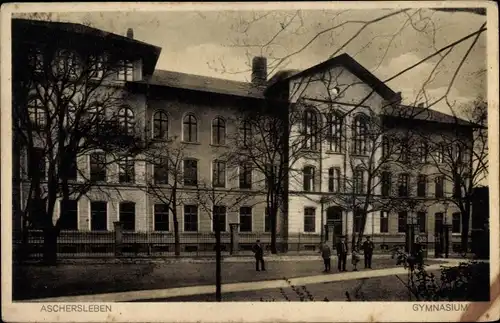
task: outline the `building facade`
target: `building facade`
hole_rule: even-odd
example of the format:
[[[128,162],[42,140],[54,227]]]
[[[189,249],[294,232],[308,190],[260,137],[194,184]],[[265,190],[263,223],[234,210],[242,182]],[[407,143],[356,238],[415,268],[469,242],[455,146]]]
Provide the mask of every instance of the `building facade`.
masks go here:
[[[90,187],[76,199],[63,200],[60,193],[52,213],[53,223],[65,213],[63,231],[78,232],[109,232],[114,230],[114,222],[121,221],[124,230],[158,241],[171,238],[176,227],[189,246],[196,244],[201,234],[214,232],[214,213],[217,212],[224,243],[229,238],[230,224],[236,224],[239,234],[250,242],[258,238],[268,244],[271,229],[266,200],[268,194],[265,174],[251,161],[234,163],[243,152],[238,145],[239,139],[256,134],[244,126],[243,118],[264,106],[287,116],[287,125],[279,136],[287,141],[282,164],[286,169],[286,178],[276,221],[277,240],[282,250],[315,248],[320,240],[334,236],[351,236],[362,229],[380,245],[399,244],[404,241],[409,225],[414,225],[425,242],[440,243],[443,224],[451,224],[453,240],[460,241],[460,217],[449,203],[442,203],[453,190],[452,184],[443,180],[436,170],[435,160],[440,160],[439,149],[431,149],[443,132],[453,132],[457,121],[446,115],[421,107],[402,106],[400,96],[346,54],[341,55],[303,71],[281,72],[270,78],[266,75],[266,58],[255,58],[251,82],[239,82],[155,69],[161,49],[134,39],[130,29],[126,37],[107,33],[77,24],[33,21],[14,19],[13,30],[23,36],[14,37],[20,44],[16,52],[25,53],[33,60],[46,60],[42,53],[33,55],[27,48],[63,46],[63,50],[75,53],[73,60],[83,57],[79,44],[93,41],[96,53],[113,53],[120,64],[99,88],[104,94],[111,88],[120,93],[121,103],[103,113],[104,119],[116,119],[120,127],[137,134],[148,145],[133,156],[112,158],[95,147],[76,156],[75,181]],[[32,223],[20,221],[20,214],[26,211],[31,181],[26,170],[41,163],[36,154],[28,153],[24,147],[15,145],[14,164],[18,171],[14,177],[14,227],[21,231],[23,227],[37,229]],[[385,145],[388,137],[408,138],[412,149],[402,151],[404,145]],[[27,104],[31,122],[43,122],[43,113],[33,112],[33,105]],[[69,40],[53,44],[48,37],[53,32]],[[43,172],[51,172],[51,163],[44,161]],[[463,124],[463,135],[468,137],[470,129]],[[96,109],[81,103],[82,109]],[[27,32],[36,30],[34,36]]]

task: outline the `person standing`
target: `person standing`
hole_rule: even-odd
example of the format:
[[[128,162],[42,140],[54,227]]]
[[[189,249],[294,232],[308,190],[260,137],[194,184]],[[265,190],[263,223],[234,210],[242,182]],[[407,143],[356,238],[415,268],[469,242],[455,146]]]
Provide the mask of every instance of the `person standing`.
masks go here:
[[[351,259],[353,267],[353,271],[357,271],[357,265],[359,261],[359,246],[356,246],[353,250]]]
[[[265,271],[265,265],[263,257],[263,249],[260,243],[260,240],[256,240],[256,242],[253,247],[252,250],[254,252],[256,263],[256,271],[260,271],[259,267],[259,263],[262,270],[263,271]]]
[[[346,242],[345,237],[342,237],[339,243],[337,243],[336,250],[337,248],[338,262],[338,270],[341,271],[346,271],[346,263],[347,259],[348,247]]]
[[[326,241],[322,244],[321,248],[320,252],[321,252],[323,260],[324,260],[324,265],[325,267],[324,272],[329,272],[331,269],[331,250]]]
[[[369,236],[366,236],[366,240],[363,244],[364,262],[364,268],[369,268],[371,269],[372,258],[373,254],[374,246],[373,242],[371,241]]]

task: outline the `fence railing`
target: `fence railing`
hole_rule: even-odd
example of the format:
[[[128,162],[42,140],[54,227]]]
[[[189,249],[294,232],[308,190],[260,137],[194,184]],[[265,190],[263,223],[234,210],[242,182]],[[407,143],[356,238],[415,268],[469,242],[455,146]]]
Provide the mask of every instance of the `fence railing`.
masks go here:
[[[91,232],[61,231],[57,241],[58,258],[80,258],[92,257],[99,258],[120,256],[137,257],[141,256],[160,257],[175,256],[175,237],[173,232],[152,232],[148,233],[122,232],[121,241],[117,243],[115,232]],[[184,232],[179,235],[179,250],[180,256],[213,256],[215,252],[215,234],[211,232],[196,232],[190,233]],[[317,234],[308,234],[299,233],[287,235],[286,239],[277,237],[276,245],[278,252],[292,254],[317,254],[321,243],[321,236]],[[30,231],[28,236],[27,243],[17,240],[13,241],[14,253],[24,250],[23,254],[30,258],[41,258],[43,254],[43,231]],[[243,255],[252,255],[252,245],[259,239],[265,250],[270,251],[271,239],[271,233],[253,233],[239,232],[237,253]],[[405,236],[371,236],[375,246],[374,253],[378,254],[382,253],[389,254],[392,248],[399,246],[404,247],[405,243]],[[221,235],[221,250],[223,255],[229,255],[232,247],[231,233],[224,231]],[[421,242],[425,250],[433,250],[435,245],[433,241],[423,240]],[[450,252],[458,251],[459,242],[452,241]],[[330,241],[334,249],[334,244]]]

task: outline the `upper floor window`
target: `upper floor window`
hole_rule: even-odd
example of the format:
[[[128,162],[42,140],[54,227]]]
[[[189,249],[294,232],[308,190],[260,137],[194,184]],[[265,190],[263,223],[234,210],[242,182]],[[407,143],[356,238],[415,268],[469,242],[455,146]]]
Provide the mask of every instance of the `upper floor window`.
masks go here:
[[[132,81],[133,79],[133,64],[131,61],[125,60],[119,62],[118,67],[117,79],[123,81]]]
[[[437,144],[435,154],[436,162],[440,163],[444,163],[445,161],[445,148],[444,144]]]
[[[93,78],[102,78],[104,75],[104,57],[100,56],[93,55],[89,57],[88,67],[89,71],[89,75]]]
[[[37,178],[41,180],[46,179],[46,168],[47,160],[44,149],[40,148],[33,148],[29,150],[28,161],[28,174],[30,178]]]
[[[40,128],[45,126],[46,124],[46,113],[45,108],[41,100],[37,98],[30,100],[28,104],[28,115],[31,126],[35,128]]]
[[[315,168],[311,166],[305,166],[303,170],[303,190],[306,191],[315,191]]]
[[[220,117],[216,117],[212,122],[212,143],[215,145],[224,145],[225,143],[226,126],[225,121]]]
[[[327,128],[328,134],[328,140],[329,150],[335,152],[341,152],[342,148],[341,149],[342,137],[342,117],[339,113],[335,112],[327,115],[328,124]]]
[[[60,153],[59,170],[59,175],[61,179],[74,180],[77,178],[78,169],[77,162],[77,153],[73,150],[69,149],[65,149]]]
[[[197,160],[193,159],[185,159],[184,162],[184,185],[189,186],[196,186],[197,184]]]
[[[435,196],[436,198],[440,198],[444,197],[444,178],[443,176],[439,176],[435,178]]]
[[[400,144],[400,155],[399,157],[401,162],[405,163],[409,161],[410,154],[409,139],[407,138],[402,138]]]
[[[419,160],[421,163],[425,163],[427,162],[428,152],[428,147],[426,142],[420,142],[419,146],[418,147],[418,156]]]
[[[53,66],[56,76],[64,78],[72,77],[77,77],[81,68],[79,58],[76,53],[71,51],[65,50],[61,50],[56,53],[55,58],[53,62]]]
[[[336,167],[333,167],[328,169],[328,191],[331,192],[339,192],[340,190],[340,168]]]
[[[367,153],[367,138],[368,130],[367,121],[367,117],[363,115],[356,115],[353,121],[353,154],[366,155]]]
[[[387,158],[391,155],[390,148],[390,142],[391,142],[390,138],[386,135],[385,134],[382,138],[382,156],[383,158]]]
[[[90,155],[90,180],[93,182],[105,182],[106,180],[106,169],[107,171],[106,162],[106,155],[103,153],[93,153],[91,154]]]
[[[408,196],[409,192],[408,193],[409,181],[409,175],[405,173],[399,175],[398,184],[398,194],[400,197],[404,197]]]
[[[168,164],[168,158],[164,157],[159,157],[161,158],[157,158],[155,163],[153,166],[153,171],[154,183],[157,184],[168,184],[168,171],[169,173]]]
[[[197,120],[195,116],[191,114],[189,114],[184,117],[183,124],[183,141],[188,142],[197,142]]]
[[[264,173],[265,181],[265,188],[267,189],[271,187],[271,184],[276,186],[278,179],[279,170],[277,165],[267,164],[265,166],[265,175]]]
[[[381,175],[382,188],[381,191],[382,196],[390,196],[391,194],[392,179],[392,175],[390,172],[384,171]]]
[[[153,120],[153,137],[159,139],[157,138],[161,138],[164,139],[168,137],[168,116],[166,112],[162,111],[158,111],[154,113]]]
[[[121,108],[118,113],[118,122],[120,127],[125,134],[132,134],[134,130],[135,121],[134,118],[134,114],[131,108]]]
[[[318,118],[316,112],[311,109],[307,109],[304,113],[303,117],[304,139],[304,148],[313,150],[317,149],[318,139],[319,135],[318,130]]]
[[[420,197],[424,197],[426,196],[427,180],[427,176],[422,174],[419,174],[417,180],[417,196]]]
[[[226,173],[226,163],[222,161],[218,160],[214,161],[213,162],[213,174],[212,179],[213,183],[213,187],[225,187]]]
[[[43,66],[44,60],[42,52],[38,49],[33,49],[29,56],[29,64],[31,68],[32,68],[34,72],[42,72],[43,70]]]
[[[252,186],[252,168],[253,168],[251,163],[244,163],[240,165],[239,177],[240,187],[241,188],[250,189]]]
[[[460,233],[461,231],[461,213],[457,212],[452,214],[452,233]]]
[[[133,183],[135,180],[135,176],[134,159],[130,157],[124,157],[118,162],[119,168],[119,182],[122,183]]]
[[[364,192],[364,171],[361,167],[357,167],[354,171],[354,175],[353,190],[354,194],[363,194]]]
[[[249,145],[251,141],[252,133],[251,123],[247,120],[244,120],[241,124],[241,130],[240,128],[242,143],[245,146]]]
[[[67,127],[77,126],[75,124],[77,112],[77,105],[75,102],[71,101],[67,103],[64,119],[64,125]]]

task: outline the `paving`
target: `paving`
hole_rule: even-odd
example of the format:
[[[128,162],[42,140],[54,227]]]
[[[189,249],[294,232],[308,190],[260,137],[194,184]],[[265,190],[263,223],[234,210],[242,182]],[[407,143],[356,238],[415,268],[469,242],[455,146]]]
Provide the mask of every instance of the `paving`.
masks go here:
[[[83,277],[78,272],[73,272],[73,279],[68,282],[68,277],[56,278],[62,274],[57,272],[58,266],[52,270],[53,281],[46,281],[34,289],[38,293],[32,293],[16,299],[30,299],[34,301],[67,302],[77,301],[84,302],[88,301],[115,302],[162,299],[210,294],[215,292],[213,266],[208,266],[201,264],[184,264],[183,268],[177,268],[170,266],[132,268],[128,264],[115,268],[109,269],[109,265],[101,268],[102,273],[97,267],[87,273],[88,277]],[[302,261],[291,266],[286,262],[270,262],[267,266],[267,271],[256,273],[252,265],[242,263],[224,264],[223,269],[223,293],[228,293],[290,288],[290,285],[296,286],[311,285],[396,275],[405,275],[408,271],[401,267],[395,267],[394,259],[374,259],[373,269],[336,273],[336,262],[332,263],[333,272],[329,274],[321,274],[322,264],[318,261]],[[442,264],[457,265],[459,260],[449,261],[439,263],[428,261],[430,270],[438,270]],[[109,277],[110,273],[115,276],[114,283],[106,285],[104,278]],[[82,289],[79,285],[74,283],[84,284],[86,288]],[[31,274],[39,277],[36,272]],[[169,286],[163,289],[159,286]],[[53,282],[63,283],[58,285]]]

